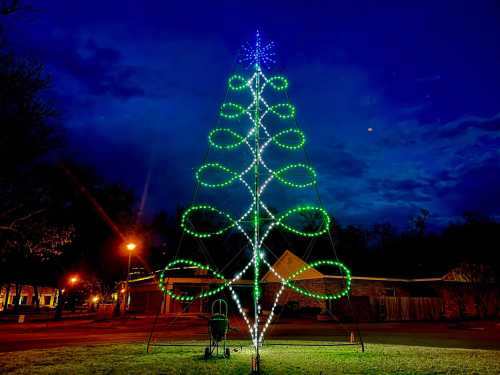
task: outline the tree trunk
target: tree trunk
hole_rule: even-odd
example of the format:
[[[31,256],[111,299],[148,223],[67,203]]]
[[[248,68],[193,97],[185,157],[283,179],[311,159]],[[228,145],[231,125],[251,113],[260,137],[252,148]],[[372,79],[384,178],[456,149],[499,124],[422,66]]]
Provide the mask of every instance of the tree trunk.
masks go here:
[[[58,296],[54,319],[57,320],[61,320],[62,318],[62,313],[64,305],[64,296],[62,290],[62,288],[59,288],[58,291]]]
[[[117,300],[114,308],[113,315],[115,317],[121,316],[120,315],[120,309],[121,311],[120,304],[120,294],[118,291]]]
[[[11,284],[9,282],[6,287],[6,291],[4,305],[3,313],[6,314],[8,313],[8,309],[9,303],[8,303],[10,295]]]
[[[16,290],[16,294],[14,297],[14,313],[17,314],[19,310],[20,298],[21,298],[22,284],[18,282],[16,282],[15,286]]]
[[[38,315],[40,312],[40,302],[39,289],[37,285],[34,285],[33,287],[34,289],[35,307],[35,311]]]

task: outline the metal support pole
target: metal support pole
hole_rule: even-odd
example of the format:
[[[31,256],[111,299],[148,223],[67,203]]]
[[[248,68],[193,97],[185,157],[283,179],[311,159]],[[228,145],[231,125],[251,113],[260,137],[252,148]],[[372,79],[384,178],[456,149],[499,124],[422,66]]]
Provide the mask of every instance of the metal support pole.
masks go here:
[[[254,122],[255,126],[254,135],[254,149],[255,155],[254,178],[254,191],[255,197],[254,220],[254,243],[253,247],[254,265],[254,322],[255,352],[257,361],[260,359],[259,354],[259,297],[260,291],[259,280],[260,276],[259,272],[260,254],[259,248],[260,236],[260,195],[259,176],[260,154],[259,129],[260,131],[260,116],[259,112],[260,106],[260,66],[256,63],[255,90],[255,118]]]
[[[129,251],[128,260],[127,276],[126,283],[126,289],[124,305],[124,311],[128,311],[129,307],[130,294],[129,285],[130,278],[131,262],[131,255],[132,255],[131,251]]]

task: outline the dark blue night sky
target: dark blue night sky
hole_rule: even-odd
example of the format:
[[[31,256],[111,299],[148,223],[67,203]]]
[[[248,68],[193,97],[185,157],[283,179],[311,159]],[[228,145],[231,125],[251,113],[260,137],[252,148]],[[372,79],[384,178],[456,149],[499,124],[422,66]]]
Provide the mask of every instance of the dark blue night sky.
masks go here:
[[[193,169],[199,165],[206,147],[206,135],[213,126],[225,91],[226,78],[235,70],[235,59],[241,43],[252,39],[257,28],[276,43],[278,61],[274,71],[285,74],[291,82],[290,95],[298,110],[298,118],[309,140],[308,150],[318,170],[324,203],[341,222],[365,225],[385,220],[404,227],[409,217],[425,207],[431,211],[431,223],[437,227],[461,216],[464,211],[476,211],[493,216],[500,215],[500,4],[494,1],[390,2],[363,2],[303,1],[264,2],[212,1],[91,1],[66,1],[32,2],[38,11],[12,15],[6,29],[9,44],[20,54],[33,57],[45,63],[54,80],[52,96],[57,101],[75,157],[96,166],[109,180],[128,182],[140,196],[149,170],[152,174],[147,213],[188,203],[193,183]]]

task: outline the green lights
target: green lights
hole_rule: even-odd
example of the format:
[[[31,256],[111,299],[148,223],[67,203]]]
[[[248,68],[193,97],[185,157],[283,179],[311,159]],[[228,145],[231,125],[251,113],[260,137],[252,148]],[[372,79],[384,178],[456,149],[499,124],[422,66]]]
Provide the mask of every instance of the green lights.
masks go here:
[[[210,297],[218,293],[233,283],[234,279],[230,281],[226,280],[224,276],[208,266],[192,260],[186,259],[177,259],[167,264],[164,270],[160,275],[159,280],[159,287],[164,294],[167,294],[173,298],[182,301],[193,301],[194,299]],[[331,260],[318,260],[308,264],[291,274],[288,278],[283,280],[282,283],[296,292],[318,300],[337,299],[348,295],[351,287],[351,274],[348,268],[340,262]],[[164,273],[175,268],[186,269],[192,268],[196,268],[201,270],[205,270],[221,281],[220,285],[212,289],[203,291],[195,296],[176,294],[165,286],[165,279],[169,277]],[[345,286],[341,291],[334,293],[322,293],[312,292],[306,289],[300,287],[294,284],[294,279],[301,274],[310,269],[323,265],[338,267],[346,281]],[[256,298],[260,296],[260,289],[256,283],[253,291]],[[256,280],[259,278],[259,274],[255,274]]]
[[[220,110],[220,116],[227,119],[237,119],[243,115],[246,111],[246,109],[242,106],[236,103],[228,102],[227,103],[223,103]]]
[[[164,294],[167,294],[174,299],[182,301],[193,301],[194,299],[201,298],[209,297],[221,291],[229,285],[224,276],[214,270],[208,266],[202,264],[188,259],[178,259],[171,262],[165,267],[164,271],[160,274],[159,283],[159,287]],[[170,270],[176,266],[182,268],[188,267],[189,268],[195,268],[208,271],[210,273],[217,279],[219,279],[224,282],[217,287],[213,289],[204,291],[195,296],[184,295],[180,295],[176,294],[172,291],[166,288],[165,283],[165,272]]]
[[[267,82],[274,90],[279,91],[283,91],[287,89],[288,87],[288,81],[285,77],[281,76],[273,76],[267,80]]]
[[[231,150],[239,147],[245,142],[245,138],[233,130],[229,128],[218,128],[211,130],[208,136],[208,141],[211,146],[218,149],[227,150]],[[230,137],[235,141],[231,143],[223,143],[217,142],[217,137],[224,134],[229,137]]]
[[[241,91],[248,87],[248,82],[243,76],[239,75],[232,75],[228,80],[228,86],[231,90],[236,91]]]
[[[283,213],[277,218],[276,225],[280,226],[285,229],[297,235],[308,237],[316,237],[324,234],[328,232],[330,224],[330,218],[327,212],[323,208],[315,206],[307,205],[300,206],[288,210]],[[316,212],[320,214],[322,218],[322,223],[316,231],[312,232],[308,232],[299,230],[284,222],[287,219],[295,214],[313,213]]]
[[[225,213],[214,207],[209,205],[194,205],[188,208],[182,215],[181,222],[181,226],[185,232],[195,237],[202,238],[207,238],[221,234],[235,226],[235,221],[229,214]],[[211,232],[201,232],[190,228],[188,222],[190,222],[190,216],[197,211],[214,213],[218,215],[223,217],[229,221],[229,225],[221,229]]]
[[[269,107],[269,111],[281,119],[289,119],[295,117],[295,113],[296,111],[295,107],[291,104],[287,103],[283,103],[279,104],[276,104]]]
[[[272,142],[276,145],[284,149],[292,150],[296,150],[302,148],[305,143],[305,135],[300,129],[296,128],[290,128],[281,131],[276,134],[272,137]],[[287,135],[293,135],[297,138],[295,143],[288,143],[283,141]]]
[[[185,233],[198,238],[208,238],[220,235],[232,229],[239,232],[248,242],[253,253],[252,260],[232,279],[227,279],[210,267],[191,260],[181,259],[169,263],[160,277],[160,290],[177,300],[186,301],[212,296],[227,287],[249,329],[254,344],[257,349],[273,317],[273,313],[283,290],[287,287],[300,294],[320,300],[341,298],[349,293],[351,282],[350,272],[342,263],[331,260],[317,261],[303,267],[285,279],[266,261],[262,247],[270,232],[275,229],[283,229],[302,237],[316,237],[328,233],[330,226],[330,217],[323,208],[308,204],[295,207],[276,215],[271,213],[262,198],[268,185],[275,179],[290,189],[308,188],[317,183],[317,173],[312,166],[302,163],[290,163],[273,170],[265,161],[265,151],[270,145],[288,151],[295,151],[304,148],[306,139],[302,130],[296,127],[282,128],[275,131],[268,129],[268,121],[277,126],[281,123],[274,116],[282,120],[293,119],[296,115],[296,107],[288,102],[274,103],[265,101],[264,94],[272,90],[282,92],[288,89],[289,83],[285,77],[278,75],[267,78],[257,63],[250,78],[237,74],[228,78],[228,91],[237,92],[247,90],[251,97],[249,103],[224,102],[220,108],[220,118],[224,120],[236,120],[239,128],[217,127],[208,133],[208,143],[213,150],[235,151],[226,158],[216,158],[227,163],[245,158],[245,165],[236,167],[212,160],[201,165],[194,174],[199,186],[206,188],[226,188],[228,197],[234,192],[227,189],[237,184],[249,195],[248,206],[238,209],[240,214],[234,217],[214,206],[206,204],[195,204],[187,208],[181,216],[181,226]],[[166,272],[176,267],[204,269],[217,280],[213,288],[194,295],[177,295],[165,285]],[[293,279],[314,266],[326,266],[337,267],[345,277],[346,287],[336,293],[319,293],[305,289],[297,285]],[[283,282],[276,294],[273,306],[265,322],[261,320],[261,307],[258,300],[262,297],[260,268],[263,263]],[[253,268],[252,285],[254,319],[250,321],[232,285],[251,267]],[[305,218],[311,218],[317,227],[309,221],[304,228],[298,224]],[[266,210],[269,214],[265,220],[261,220]],[[242,98],[247,95],[238,95]]]
[[[227,167],[219,163],[208,163],[203,165],[197,170],[195,174],[196,178],[202,186],[213,188],[222,188],[227,186],[231,184],[238,178],[238,174]],[[210,170],[215,171],[220,171],[227,175],[227,179],[217,183],[211,183],[207,182],[202,178],[205,172]]]
[[[294,291],[309,297],[322,300],[333,299],[338,299],[342,297],[347,296],[350,290],[351,286],[351,274],[348,268],[340,262],[331,260],[319,260],[310,263],[290,275],[283,283]],[[292,280],[307,270],[322,265],[326,265],[333,266],[339,268],[342,274],[344,275],[346,282],[345,288],[336,293],[318,293],[312,292],[306,289],[299,287],[292,282]]]
[[[292,163],[274,172],[274,176],[281,182],[287,186],[294,188],[303,188],[314,185],[316,181],[316,172],[311,166],[301,163]],[[291,179],[286,178],[286,173],[293,170],[301,170],[305,171],[309,179],[310,180],[302,183],[296,183],[289,180]]]
[[[254,268],[255,269],[254,276],[254,283],[253,292],[254,298],[255,300],[259,300],[260,296],[261,293],[259,284],[260,282],[259,261],[256,259],[259,257],[256,257],[255,260],[255,264],[256,264]]]

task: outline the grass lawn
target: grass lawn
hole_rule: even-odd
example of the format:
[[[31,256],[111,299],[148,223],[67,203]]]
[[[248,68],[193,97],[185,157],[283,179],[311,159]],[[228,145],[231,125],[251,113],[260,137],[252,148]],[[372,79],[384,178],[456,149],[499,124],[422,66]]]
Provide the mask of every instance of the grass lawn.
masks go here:
[[[262,349],[262,374],[456,374],[500,374],[500,352],[491,350],[476,350],[373,344],[368,344],[366,353],[361,353],[357,346],[332,347],[311,347],[267,346]],[[145,345],[137,344],[118,344],[114,345],[74,346],[55,349],[34,350],[4,353],[0,354],[0,373],[5,374],[223,374],[249,374],[252,350],[247,346],[231,354],[231,359],[214,359],[207,361],[202,359],[203,347],[155,347],[152,353],[145,353]]]

